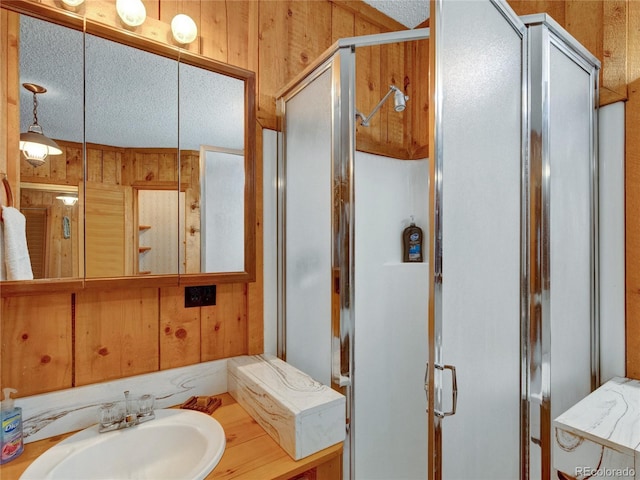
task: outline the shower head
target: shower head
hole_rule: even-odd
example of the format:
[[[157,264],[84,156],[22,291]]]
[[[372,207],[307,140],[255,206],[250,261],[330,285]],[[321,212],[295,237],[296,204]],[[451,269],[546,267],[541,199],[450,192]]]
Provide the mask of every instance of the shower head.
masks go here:
[[[401,112],[405,110],[406,106],[406,101],[409,100],[409,97],[405,95],[399,88],[394,85],[390,85],[389,91],[386,94],[373,110],[369,116],[363,116],[360,112],[356,111],[356,117],[361,117],[361,125],[367,127],[369,126],[369,122],[371,119],[393,92],[394,96],[394,110],[397,112]]]
[[[407,96],[405,96],[403,92],[395,86],[391,86],[391,89],[394,90],[394,108],[396,112],[401,112],[405,110],[406,106],[406,101],[410,98]]]

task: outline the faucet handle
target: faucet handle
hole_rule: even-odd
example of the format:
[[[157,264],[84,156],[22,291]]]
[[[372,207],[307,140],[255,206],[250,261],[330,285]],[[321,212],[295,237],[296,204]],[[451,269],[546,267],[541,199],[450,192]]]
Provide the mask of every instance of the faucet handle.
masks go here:
[[[114,402],[110,402],[101,405],[99,409],[99,420],[102,427],[108,427],[118,423],[122,420],[123,414],[118,404]]]
[[[155,399],[153,395],[149,394],[145,394],[140,396],[138,400],[138,417],[145,417],[153,414],[154,410]]]

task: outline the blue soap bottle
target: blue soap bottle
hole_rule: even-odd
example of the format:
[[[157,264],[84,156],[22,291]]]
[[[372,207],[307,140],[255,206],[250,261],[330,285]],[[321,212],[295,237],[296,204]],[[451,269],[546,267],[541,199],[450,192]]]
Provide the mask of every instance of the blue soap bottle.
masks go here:
[[[3,388],[4,397],[0,404],[0,422],[1,426],[0,437],[0,464],[6,463],[18,457],[24,450],[23,440],[22,409],[14,406],[14,399],[11,398],[11,393],[17,393],[17,390],[10,388]]]

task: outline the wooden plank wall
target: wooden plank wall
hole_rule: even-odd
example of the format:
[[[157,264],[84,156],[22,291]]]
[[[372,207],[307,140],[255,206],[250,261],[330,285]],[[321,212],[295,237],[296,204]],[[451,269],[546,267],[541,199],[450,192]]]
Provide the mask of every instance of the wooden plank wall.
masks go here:
[[[262,351],[262,250],[258,247],[258,282],[220,287],[217,311],[182,312],[177,304],[179,295],[171,287],[131,292],[125,290],[55,294],[39,297],[3,297],[2,386],[17,386],[23,395],[57,389],[155,369],[246,352],[255,353]],[[262,128],[276,128],[275,93],[340,37],[403,28],[362,2],[330,0],[307,2],[291,0],[237,1],[233,0],[144,0],[149,17],[138,33],[171,43],[168,26],[169,19],[178,11],[190,14],[200,27],[200,37],[188,48],[206,56],[257,72],[258,139]],[[627,85],[640,77],[640,2],[628,0],[510,0],[511,4],[518,14],[548,12],[602,60],[602,104],[627,98]],[[411,72],[407,65],[428,54],[415,48],[370,59],[374,67],[358,78],[359,107],[368,112],[386,92],[390,79],[402,84],[409,75],[409,89],[416,87],[416,79],[426,76],[424,68]],[[640,195],[640,189],[628,182],[632,175],[640,176],[640,159],[634,160],[640,146],[631,143],[640,109],[634,85],[629,92],[627,150],[627,233],[638,227],[631,208]],[[628,303],[628,373],[639,377],[640,359],[637,355],[640,332],[640,302],[630,303],[630,297],[640,295],[640,279],[627,279]],[[152,337],[158,340],[157,366],[135,361],[133,339],[146,328],[153,331]],[[401,134],[424,135],[396,143],[409,146],[409,152],[425,151],[427,134],[421,132],[427,121],[418,116]],[[88,7],[87,16],[121,28],[113,14],[115,1],[95,0]],[[157,335],[153,323],[127,312],[140,312],[140,305],[153,299],[157,300]],[[261,245],[261,167],[257,165],[257,245]],[[398,131],[397,125],[369,130],[368,135],[382,143]],[[627,259],[637,259],[627,269],[636,268],[640,243],[639,239],[627,238]],[[12,21],[2,11],[2,49],[16,41],[4,24]],[[118,322],[134,322],[123,334],[108,324],[109,312],[118,314]],[[16,97],[2,91],[8,100],[0,113],[3,120],[10,117]],[[82,350],[76,345],[74,352],[68,339],[77,334],[84,335]],[[78,317],[82,326],[91,325],[103,338],[78,330]],[[26,382],[27,368],[46,373]],[[105,356],[119,359],[105,370]],[[428,109],[428,98],[419,101],[420,109]],[[148,342],[142,341],[140,351],[147,351]],[[77,310],[76,319],[71,313],[74,300]],[[96,315],[84,314],[89,305]],[[56,0],[41,0],[54,6]],[[10,47],[8,55],[16,55]]]

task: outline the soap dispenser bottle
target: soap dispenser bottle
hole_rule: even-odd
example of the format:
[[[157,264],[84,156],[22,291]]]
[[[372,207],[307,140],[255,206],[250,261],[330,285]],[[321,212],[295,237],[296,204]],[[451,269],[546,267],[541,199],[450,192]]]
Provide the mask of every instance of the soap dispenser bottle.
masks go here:
[[[11,393],[17,393],[17,390],[10,388],[3,388],[4,397],[0,404],[0,422],[1,426],[0,437],[0,464],[6,463],[18,457],[24,450],[23,440],[22,409],[14,406],[14,399],[11,398]]]
[[[413,220],[413,216],[411,216],[411,224],[403,230],[403,262],[423,262],[423,255],[422,251],[423,239],[423,233],[421,228],[415,225]]]

